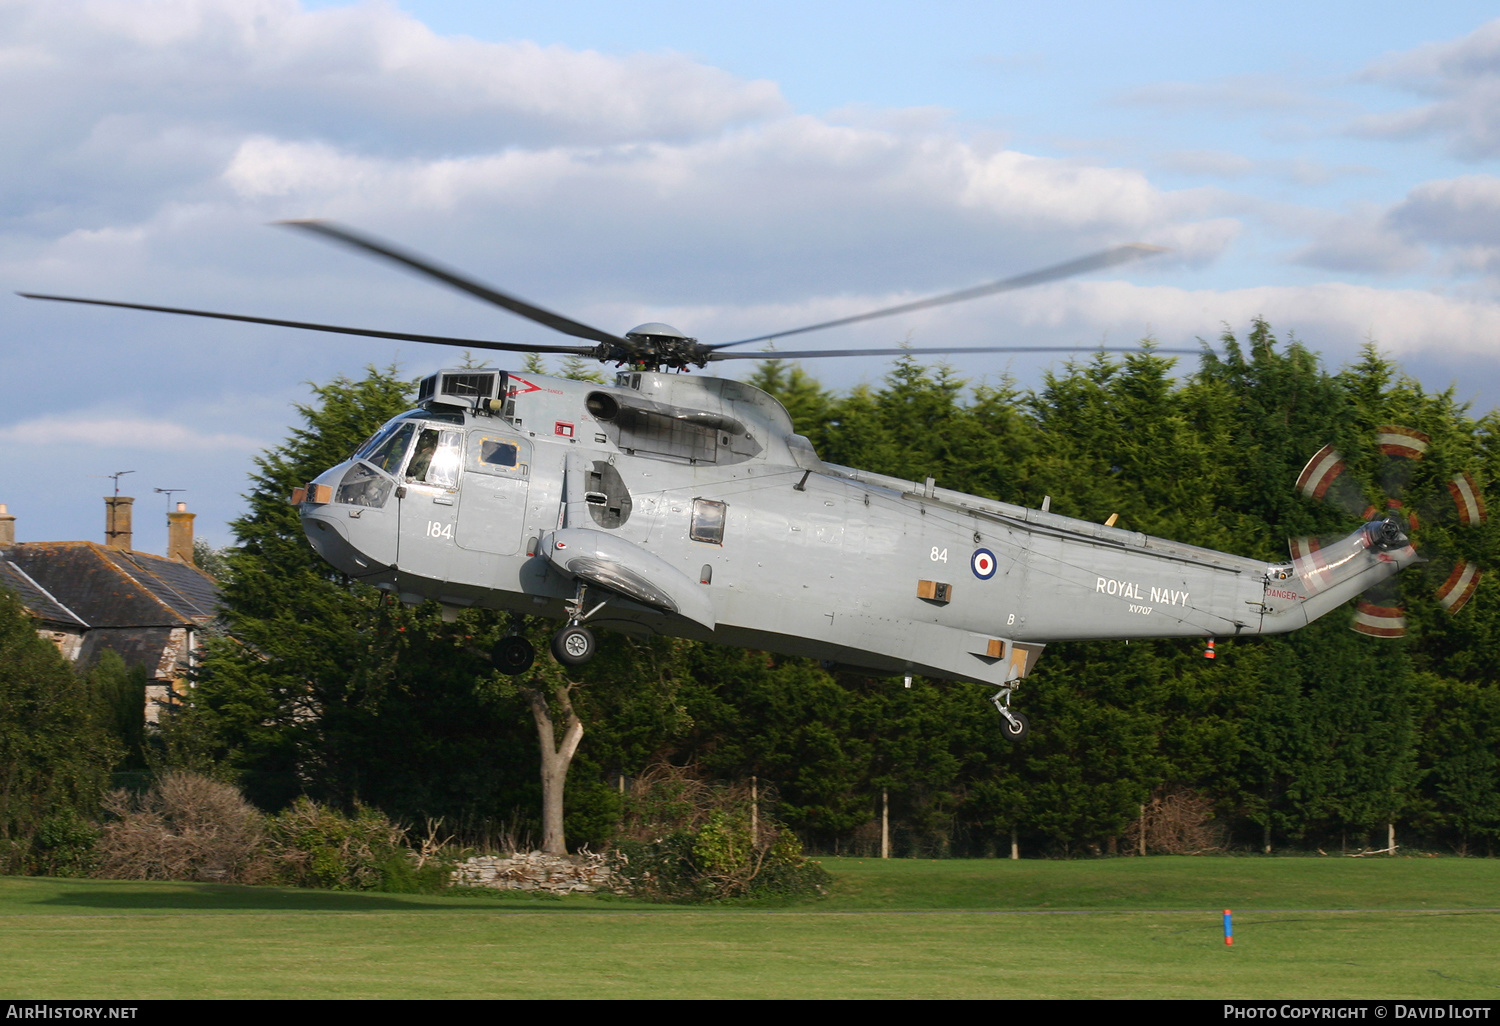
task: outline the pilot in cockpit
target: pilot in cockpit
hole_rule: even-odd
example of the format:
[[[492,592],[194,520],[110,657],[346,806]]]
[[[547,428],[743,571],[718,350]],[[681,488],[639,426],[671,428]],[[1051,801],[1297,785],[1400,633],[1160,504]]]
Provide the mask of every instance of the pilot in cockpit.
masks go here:
[[[409,480],[418,481],[426,481],[427,473],[438,445],[439,432],[432,430],[423,430],[420,435],[406,475]]]

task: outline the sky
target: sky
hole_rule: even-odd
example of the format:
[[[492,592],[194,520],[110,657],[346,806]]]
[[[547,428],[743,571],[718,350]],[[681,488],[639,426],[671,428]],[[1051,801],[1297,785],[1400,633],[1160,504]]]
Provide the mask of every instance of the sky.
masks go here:
[[[136,498],[136,548],[164,552],[169,497],[196,511],[199,538],[227,545],[258,453],[285,440],[313,383],[392,365],[413,378],[463,359],[450,349],[23,300],[14,291],[56,293],[403,331],[545,344],[571,341],[532,323],[272,221],[327,217],[402,244],[534,302],[613,332],[658,319],[708,342],[762,334],[1007,277],[1128,242],[1166,246],[1166,254],[1071,281],[802,337],[807,348],[913,345],[1197,345],[1262,317],[1342,367],[1371,341],[1431,391],[1451,388],[1479,414],[1500,404],[1500,28],[1491,4],[1096,2],[624,3],[306,2],[271,0],[0,0],[0,499],[17,518],[18,540],[101,540],[110,473]],[[1055,359],[996,356],[949,358],[964,377],[1037,387]],[[807,368],[831,388],[881,381],[888,360],[823,360]]]

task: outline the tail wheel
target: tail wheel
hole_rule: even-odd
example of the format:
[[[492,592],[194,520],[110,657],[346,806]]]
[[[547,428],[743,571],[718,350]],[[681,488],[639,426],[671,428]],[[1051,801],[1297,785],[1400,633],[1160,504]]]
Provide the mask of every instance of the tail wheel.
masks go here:
[[[508,636],[496,644],[491,652],[491,661],[500,672],[510,675],[518,675],[530,669],[535,660],[535,650],[530,641],[520,636]]]
[[[1007,740],[1018,741],[1024,738],[1029,732],[1029,721],[1024,714],[1017,712],[1011,712],[1008,718],[1002,718],[1002,734]]]
[[[568,666],[577,666],[588,662],[596,652],[597,643],[593,634],[588,628],[580,626],[567,626],[558,631],[554,636],[551,643],[551,651],[558,662]]]

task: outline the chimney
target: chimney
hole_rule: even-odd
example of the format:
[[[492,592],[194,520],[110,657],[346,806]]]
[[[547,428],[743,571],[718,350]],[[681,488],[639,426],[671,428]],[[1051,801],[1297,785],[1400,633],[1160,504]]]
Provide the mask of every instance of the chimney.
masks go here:
[[[175,512],[168,512],[168,557],[194,566],[194,534],[193,521],[197,514],[186,511],[186,502],[177,502]]]
[[[15,545],[15,530],[14,525],[16,517],[9,514],[6,504],[0,504],[0,548],[7,548]]]
[[[106,529],[106,546],[126,550],[131,550],[133,541],[132,526],[132,515],[133,497],[115,496],[105,498],[107,508]]]

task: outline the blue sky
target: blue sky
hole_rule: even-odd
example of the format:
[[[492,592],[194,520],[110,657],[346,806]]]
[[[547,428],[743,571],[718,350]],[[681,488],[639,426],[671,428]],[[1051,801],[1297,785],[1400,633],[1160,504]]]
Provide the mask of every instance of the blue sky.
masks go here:
[[[531,299],[613,331],[659,318],[707,340],[741,337],[967,286],[1133,240],[1171,247],[1166,257],[1073,282],[811,337],[819,346],[1128,343],[1145,335],[1179,346],[1263,316],[1342,365],[1372,338],[1430,389],[1452,386],[1483,411],[1500,404],[1500,176],[1500,23],[1481,5],[1062,3],[1055,4],[297,3],[292,0],[0,0],[0,281],[10,290],[56,292],[435,333],[552,342],[545,330],[266,223],[284,217],[328,216],[401,242]],[[100,538],[105,474],[124,469],[139,501],[137,547],[163,549],[165,500],[152,487],[183,487],[203,538],[223,545],[257,451],[284,438],[307,384],[397,360],[413,377],[455,359],[441,350],[9,300],[0,322],[0,491],[23,539]],[[956,360],[963,374],[1036,384],[1045,362],[1023,358]],[[847,359],[811,368],[833,386],[880,380],[885,363]]]

